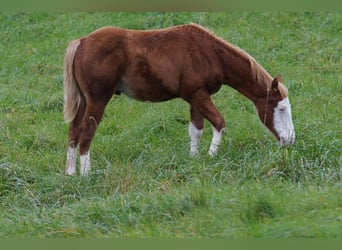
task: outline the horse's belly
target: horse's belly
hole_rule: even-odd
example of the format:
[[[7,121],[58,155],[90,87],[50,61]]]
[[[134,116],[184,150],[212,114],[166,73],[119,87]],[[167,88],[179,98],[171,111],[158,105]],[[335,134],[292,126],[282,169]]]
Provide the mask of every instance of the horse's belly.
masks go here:
[[[162,80],[158,81],[145,82],[138,79],[132,80],[122,78],[116,89],[116,91],[123,93],[131,98],[141,101],[159,102],[164,101],[170,100],[179,96],[178,92],[170,87],[165,85]]]

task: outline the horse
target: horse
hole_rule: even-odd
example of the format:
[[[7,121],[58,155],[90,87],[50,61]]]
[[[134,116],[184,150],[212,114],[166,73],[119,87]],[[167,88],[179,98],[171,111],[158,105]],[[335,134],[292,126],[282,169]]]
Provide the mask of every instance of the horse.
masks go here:
[[[190,155],[194,156],[199,154],[199,145],[204,125],[204,118],[212,124],[213,135],[208,152],[210,156],[216,155],[225,129],[225,121],[211,100],[211,95],[219,91],[222,85],[227,85],[236,90],[251,101],[255,106],[260,120],[276,138],[281,146],[287,147],[293,144],[295,140],[295,135],[287,89],[283,84],[280,74],[274,78],[251,56],[242,49],[222,39],[209,30],[199,25],[191,23],[157,30],[133,30],[114,27],[103,27],[85,36],[70,42],[67,47],[64,60],[64,117],[69,126],[68,144],[65,174],[74,176],[77,172],[76,167],[77,146],[79,145],[80,161],[80,175],[87,175],[90,169],[90,145],[108,102],[114,96],[122,93],[135,100],[153,102],[161,102],[176,98],[181,98],[190,105],[190,121],[188,131],[190,139]]]

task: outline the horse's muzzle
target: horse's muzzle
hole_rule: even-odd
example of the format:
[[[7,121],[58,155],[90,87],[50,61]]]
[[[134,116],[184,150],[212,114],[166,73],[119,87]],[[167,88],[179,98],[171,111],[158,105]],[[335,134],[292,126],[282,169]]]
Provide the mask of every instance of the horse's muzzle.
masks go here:
[[[290,132],[288,136],[285,136],[281,135],[279,140],[279,144],[283,147],[288,147],[294,144],[295,142],[295,133],[294,130],[291,134]]]

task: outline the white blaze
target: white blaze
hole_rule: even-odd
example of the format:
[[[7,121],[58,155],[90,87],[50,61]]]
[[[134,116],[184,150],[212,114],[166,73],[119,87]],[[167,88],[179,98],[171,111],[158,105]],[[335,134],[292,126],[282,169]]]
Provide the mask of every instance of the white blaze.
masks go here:
[[[279,101],[277,106],[275,107],[274,112],[274,118],[273,120],[274,124],[274,128],[278,135],[280,140],[280,144],[283,146],[289,146],[293,144],[295,140],[295,135],[294,128],[292,120],[291,106],[288,98],[287,97],[280,101]]]

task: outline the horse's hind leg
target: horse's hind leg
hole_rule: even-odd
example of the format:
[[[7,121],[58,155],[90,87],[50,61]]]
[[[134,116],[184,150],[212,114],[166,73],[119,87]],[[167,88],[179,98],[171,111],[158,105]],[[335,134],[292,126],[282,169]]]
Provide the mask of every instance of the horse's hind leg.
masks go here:
[[[81,104],[77,114],[74,120],[70,123],[69,130],[68,148],[67,155],[65,174],[70,175],[75,175],[76,173],[76,165],[77,151],[77,147],[79,139],[79,135],[80,129],[79,131],[79,126],[84,114],[85,108],[83,104]]]
[[[69,146],[68,148],[67,155],[66,166],[65,170],[65,174],[70,175],[75,175],[76,173],[76,162],[77,148],[73,146]]]
[[[95,102],[93,101],[87,101],[87,106],[82,120],[80,126],[79,142],[80,146],[80,175],[86,175],[89,171],[91,166],[90,163],[90,152],[89,148],[94,135],[103,115],[105,107],[109,99],[108,100]]]

